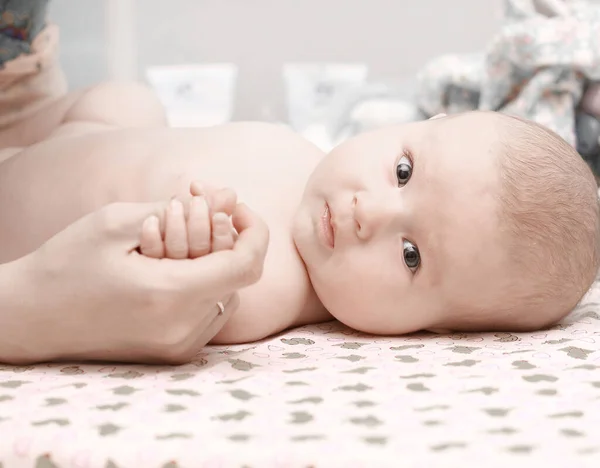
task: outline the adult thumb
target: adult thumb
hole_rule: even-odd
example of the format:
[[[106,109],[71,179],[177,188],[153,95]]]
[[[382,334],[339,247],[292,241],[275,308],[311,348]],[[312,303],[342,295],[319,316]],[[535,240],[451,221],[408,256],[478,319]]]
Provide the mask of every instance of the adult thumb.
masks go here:
[[[167,201],[144,203],[119,202],[106,205],[106,206],[91,215],[96,217],[96,225],[99,234],[118,239],[128,244],[130,248],[136,248],[139,244],[142,230],[142,226],[145,220],[152,216],[157,217],[162,230],[164,226],[166,209],[168,205]]]

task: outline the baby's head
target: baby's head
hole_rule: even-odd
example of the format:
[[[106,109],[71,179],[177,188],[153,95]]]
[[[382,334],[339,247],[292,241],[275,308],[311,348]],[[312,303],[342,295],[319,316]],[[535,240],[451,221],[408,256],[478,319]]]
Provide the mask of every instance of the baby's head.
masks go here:
[[[473,112],[378,130],[355,137],[328,154],[312,174],[294,222],[293,236],[319,298],[334,317],[356,329],[377,334],[403,334],[423,329],[524,331],[542,328],[557,322],[572,310],[593,282],[600,262],[600,216],[596,184],[590,169],[572,147],[554,133],[534,123],[495,113]]]

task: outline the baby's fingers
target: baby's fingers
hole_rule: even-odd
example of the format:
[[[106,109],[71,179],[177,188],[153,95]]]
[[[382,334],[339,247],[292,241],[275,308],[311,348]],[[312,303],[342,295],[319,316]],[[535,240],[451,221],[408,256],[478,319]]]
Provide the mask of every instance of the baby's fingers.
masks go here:
[[[158,218],[155,216],[149,216],[144,222],[142,226],[142,231],[140,243],[140,251],[144,256],[160,259],[165,257],[165,250]]]
[[[211,226],[209,208],[205,197],[201,196],[194,196],[190,203],[187,224],[188,233],[189,253],[190,258],[197,258],[208,254],[211,250]]]
[[[212,213],[223,212],[230,216],[232,215],[237,203],[237,196],[236,192],[228,188],[220,188],[204,183],[195,181],[191,183],[190,191],[193,196],[205,196],[210,206]]]
[[[234,236],[233,227],[229,218],[226,214],[221,212],[213,215],[212,220],[212,251],[215,252],[223,250],[229,250],[233,248],[234,242]]]
[[[166,257],[172,259],[183,259],[188,258],[188,242],[186,230],[186,223],[183,205],[180,200],[173,199],[168,208],[166,214],[165,241],[164,240]]]

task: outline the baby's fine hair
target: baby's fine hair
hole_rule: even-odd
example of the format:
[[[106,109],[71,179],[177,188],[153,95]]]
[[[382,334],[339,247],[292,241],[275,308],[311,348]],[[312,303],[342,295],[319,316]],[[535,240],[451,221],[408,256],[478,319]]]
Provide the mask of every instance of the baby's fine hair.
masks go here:
[[[522,331],[543,328],[560,320],[574,308],[595,280],[600,264],[600,208],[597,183],[589,167],[572,146],[554,132],[539,124],[512,116],[498,114],[500,183],[500,227],[506,246],[513,276],[506,302],[494,314],[498,327]]]

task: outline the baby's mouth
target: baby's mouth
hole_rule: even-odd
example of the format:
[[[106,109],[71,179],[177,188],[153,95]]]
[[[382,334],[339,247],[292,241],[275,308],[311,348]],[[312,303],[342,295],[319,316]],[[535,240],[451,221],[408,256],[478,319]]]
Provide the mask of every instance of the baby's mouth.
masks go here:
[[[320,230],[323,237],[325,243],[328,247],[333,249],[335,242],[335,232],[333,226],[331,222],[331,213],[329,205],[326,202],[325,205],[324,210],[321,216],[320,223]]]

